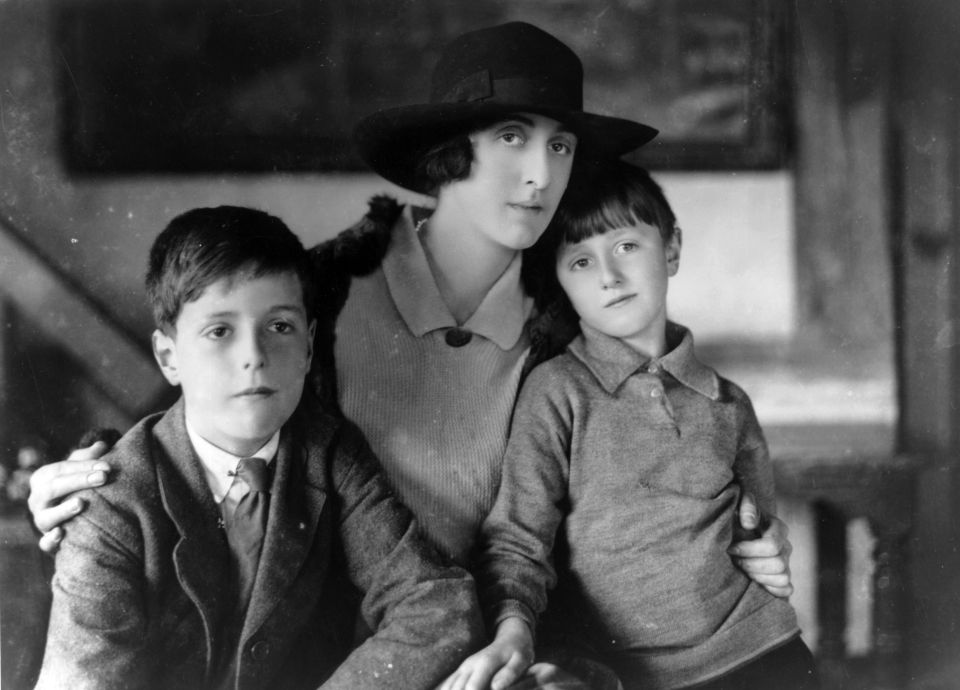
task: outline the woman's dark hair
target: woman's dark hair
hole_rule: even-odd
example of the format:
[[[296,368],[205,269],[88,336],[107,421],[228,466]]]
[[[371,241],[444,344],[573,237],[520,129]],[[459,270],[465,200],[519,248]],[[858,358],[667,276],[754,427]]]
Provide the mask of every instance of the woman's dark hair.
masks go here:
[[[472,162],[474,157],[472,144],[467,133],[462,133],[446,139],[425,149],[419,158],[415,172],[416,180],[420,188],[428,190],[430,194],[435,195],[440,187],[450,182],[457,181],[464,179],[469,175]]]
[[[304,305],[308,318],[314,313],[315,292],[310,261],[301,242],[280,219],[259,210],[233,206],[192,209],[174,218],[154,241],[149,256],[146,287],[156,326],[165,331],[172,331],[184,304],[198,299],[208,286],[223,278],[230,278],[242,274],[254,277],[290,271],[296,274],[301,284]]]

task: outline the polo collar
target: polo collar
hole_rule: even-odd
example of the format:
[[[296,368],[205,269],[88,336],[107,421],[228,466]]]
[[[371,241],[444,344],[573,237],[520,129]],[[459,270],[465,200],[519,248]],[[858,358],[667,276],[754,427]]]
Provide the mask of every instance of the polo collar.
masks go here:
[[[393,231],[391,245],[382,263],[382,267],[392,299],[407,327],[416,338],[434,330],[458,327],[457,322],[442,298],[415,228],[409,207],[402,214]],[[526,322],[532,310],[532,300],[523,291],[520,278],[522,259],[519,252],[488,292],[475,312],[461,327],[492,341],[503,350],[511,350],[521,337]]]
[[[569,346],[569,351],[589,369],[608,393],[612,395],[632,374],[649,371],[653,367],[658,367],[666,371],[682,384],[715,401],[719,398],[719,381],[716,373],[697,359],[694,352],[693,337],[689,330],[678,324],[668,322],[666,331],[668,352],[659,358],[649,359],[634,350],[622,340],[604,334],[581,321],[581,333]]]

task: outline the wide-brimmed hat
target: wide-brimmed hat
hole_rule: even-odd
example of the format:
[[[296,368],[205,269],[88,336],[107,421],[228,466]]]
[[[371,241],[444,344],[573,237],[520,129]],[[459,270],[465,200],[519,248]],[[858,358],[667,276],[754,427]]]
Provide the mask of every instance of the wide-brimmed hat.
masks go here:
[[[656,129],[630,120],[583,112],[583,70],[581,61],[569,47],[548,33],[528,23],[513,22],[465,33],[444,47],[432,77],[429,103],[396,107],[376,112],[360,121],[354,132],[354,140],[363,159],[372,169],[388,180],[413,191],[428,192],[416,173],[417,162],[428,148],[448,138],[463,133],[465,128],[509,113],[528,112],[543,115],[562,122],[579,136],[582,146],[602,155],[622,155],[650,141],[658,133]]]

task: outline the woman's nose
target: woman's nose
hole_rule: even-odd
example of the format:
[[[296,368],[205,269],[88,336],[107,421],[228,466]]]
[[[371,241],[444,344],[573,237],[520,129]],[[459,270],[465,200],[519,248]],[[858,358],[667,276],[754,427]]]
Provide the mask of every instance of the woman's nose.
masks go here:
[[[540,150],[532,146],[525,158],[525,168],[524,172],[526,184],[531,184],[538,190],[544,189],[550,184],[551,178],[550,164],[548,152],[544,150]]]

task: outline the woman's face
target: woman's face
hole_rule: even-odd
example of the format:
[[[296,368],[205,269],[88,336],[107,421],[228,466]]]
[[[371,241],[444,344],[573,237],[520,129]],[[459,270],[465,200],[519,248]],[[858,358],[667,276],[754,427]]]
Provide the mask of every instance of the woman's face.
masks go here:
[[[448,203],[458,211],[458,215],[478,233],[492,242],[512,250],[521,250],[531,246],[541,235],[552,218],[569,179],[577,137],[558,121],[536,114],[518,113],[470,135],[474,156],[468,178],[446,184],[440,192],[442,203]]]

